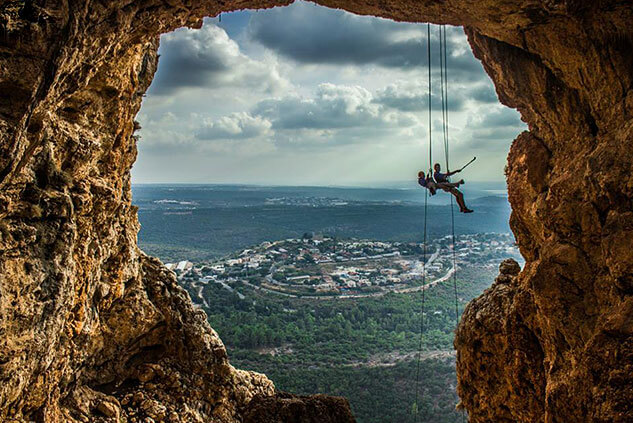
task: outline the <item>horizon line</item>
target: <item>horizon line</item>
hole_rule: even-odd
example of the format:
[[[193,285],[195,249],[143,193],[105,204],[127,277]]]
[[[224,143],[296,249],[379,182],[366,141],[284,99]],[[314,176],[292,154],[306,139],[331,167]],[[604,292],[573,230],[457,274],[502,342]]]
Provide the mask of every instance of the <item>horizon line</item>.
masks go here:
[[[417,189],[417,182],[411,181],[395,181],[387,183],[371,185],[340,185],[296,184],[260,183],[236,182],[131,182],[131,186],[157,186],[161,185],[180,186],[238,186],[267,187],[273,188],[278,187],[313,188],[340,188],[363,189]],[[468,183],[471,184],[501,184],[506,185],[506,181],[475,180]]]

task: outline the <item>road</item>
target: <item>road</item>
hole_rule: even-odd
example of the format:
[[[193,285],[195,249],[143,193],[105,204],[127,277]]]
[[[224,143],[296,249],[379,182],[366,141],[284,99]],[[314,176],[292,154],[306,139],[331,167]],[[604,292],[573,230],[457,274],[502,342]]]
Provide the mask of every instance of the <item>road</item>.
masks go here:
[[[300,295],[282,292],[262,286],[257,286],[245,281],[241,281],[246,285],[254,289],[263,291],[269,293],[283,296],[293,298],[318,299],[324,300],[331,299],[342,299],[359,298],[378,297],[383,296],[391,292],[400,293],[409,293],[418,292],[430,288],[451,278],[455,272],[455,268],[453,267],[443,276],[424,285],[413,287],[394,290],[387,290],[375,293],[361,294],[352,294],[334,295],[322,296]]]
[[[241,293],[222,281],[208,277],[204,277],[199,280],[206,283],[211,282],[216,283],[220,285],[224,288],[231,292],[234,292],[241,300],[245,299],[245,296]],[[249,285],[251,284],[246,284]],[[206,300],[205,303],[206,305]]]
[[[206,307],[210,307],[208,303],[202,294],[202,293],[204,286],[199,284],[199,281],[195,282],[191,282],[191,286],[196,289],[197,293],[197,297],[201,300]]]
[[[435,350],[431,351],[416,351],[403,353],[396,351],[371,355],[367,360],[357,360],[343,364],[344,366],[357,367],[391,367],[403,361],[416,360],[419,356],[420,360],[437,359],[443,359],[454,358],[457,353],[453,350]]]

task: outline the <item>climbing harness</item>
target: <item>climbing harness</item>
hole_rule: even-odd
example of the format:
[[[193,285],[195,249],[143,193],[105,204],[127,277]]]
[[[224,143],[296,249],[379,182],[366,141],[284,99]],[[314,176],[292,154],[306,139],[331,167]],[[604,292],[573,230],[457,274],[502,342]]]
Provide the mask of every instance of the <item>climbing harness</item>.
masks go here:
[[[413,405],[414,422],[418,423],[420,392],[420,373],[421,357],[425,328],[425,308],[427,241],[428,190],[425,190],[424,210],[423,243],[422,297],[420,324],[419,344],[417,358],[416,378],[415,401]],[[446,29],[445,25],[439,25],[440,67],[440,81],[442,116],[442,135],[447,172],[449,168],[448,98],[447,52]],[[431,29],[430,22],[427,26],[427,54],[428,76],[428,118],[429,168],[432,168],[432,146],[433,142],[432,133],[432,82],[431,59]],[[457,273],[455,243],[455,227],[454,200],[451,195],[451,221],[453,276],[455,315],[456,328],[459,322],[459,309],[457,285]],[[461,171],[477,159],[475,157],[460,169]],[[462,408],[462,422],[465,422],[465,414]]]

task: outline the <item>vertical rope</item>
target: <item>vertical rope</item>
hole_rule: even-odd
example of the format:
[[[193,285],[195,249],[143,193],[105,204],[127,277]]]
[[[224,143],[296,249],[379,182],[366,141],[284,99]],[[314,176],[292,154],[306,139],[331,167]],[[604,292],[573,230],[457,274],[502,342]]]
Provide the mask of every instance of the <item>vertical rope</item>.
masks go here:
[[[420,392],[420,377],[421,355],[423,344],[424,325],[425,303],[426,268],[427,244],[427,221],[426,217],[427,213],[428,195],[428,190],[425,190],[424,215],[424,230],[423,253],[422,284],[422,302],[420,318],[420,330],[418,350],[417,358],[416,379],[415,401],[414,422],[418,423]]]
[[[445,25],[440,25],[438,29],[439,31],[439,45],[440,67],[440,80],[441,96],[443,143],[444,148],[446,171],[450,171],[449,164],[448,137],[448,113],[446,81],[447,77],[446,61],[446,57],[444,53],[446,51],[445,38]]]
[[[448,96],[448,81],[447,50],[446,26],[441,24],[440,29],[440,37],[441,75],[442,100],[443,118],[443,130],[446,168],[448,173],[449,169],[449,130],[448,119],[449,115]],[[453,280],[455,308],[455,329],[459,323],[459,309],[457,283],[457,271],[455,243],[456,245],[455,227],[454,200],[451,195],[451,211],[452,249],[453,273]],[[462,408],[461,419],[463,423],[465,420],[465,412]]]
[[[440,82],[442,117],[442,134],[446,167],[446,172],[450,171],[449,146],[449,121],[448,88],[447,47],[446,25],[439,25],[440,74]],[[419,343],[417,358],[415,402],[414,422],[417,423],[419,414],[421,356],[425,324],[424,318],[425,310],[427,234],[428,190],[425,190],[424,215],[422,296]],[[431,35],[430,24],[427,24],[427,53],[428,75],[428,118],[429,168],[433,167],[432,150],[432,81],[431,58]],[[456,329],[459,323],[459,306],[457,284],[456,246],[454,200],[451,194],[451,229],[452,243],[451,247],[453,267],[453,282],[455,305],[455,315]],[[465,420],[465,412],[462,408],[461,418],[463,423]]]
[[[431,48],[430,27],[430,23],[427,23],[427,54],[428,76],[428,125],[429,155],[429,169],[431,169],[433,164],[432,161],[432,82],[431,59]]]
[[[428,200],[428,190],[425,190],[424,213],[423,244],[422,290],[422,301],[420,319],[420,330],[418,352],[417,357],[416,380],[415,399],[414,422],[418,423],[420,392],[420,377],[421,355],[423,344],[424,327],[426,275],[427,239],[427,222]],[[427,54],[428,76],[428,112],[429,126],[428,130],[429,156],[429,168],[432,168],[432,130],[431,126],[432,120],[431,90],[432,86],[431,61],[431,53],[430,22],[427,26]]]
[[[449,148],[448,107],[448,85],[447,80],[448,76],[447,63],[447,52],[446,29],[445,25],[440,25],[440,46],[441,68],[441,81],[442,101],[443,123],[443,130],[445,157],[447,172],[449,169]],[[452,238],[452,255],[454,272],[453,275],[455,302],[455,312],[456,326],[459,322],[459,314],[458,303],[457,284],[456,279],[457,275],[455,243],[456,239],[455,234],[455,228],[454,205],[453,198],[451,195],[451,216]]]
[[[445,111],[446,119],[445,123],[446,129],[446,159],[447,163],[446,166],[448,166],[448,160],[449,162],[448,153],[448,144],[449,146],[448,137],[448,58],[446,54],[447,47],[446,36],[446,25],[441,25],[444,33],[444,49],[443,53],[444,59],[444,96],[446,99],[446,104]]]

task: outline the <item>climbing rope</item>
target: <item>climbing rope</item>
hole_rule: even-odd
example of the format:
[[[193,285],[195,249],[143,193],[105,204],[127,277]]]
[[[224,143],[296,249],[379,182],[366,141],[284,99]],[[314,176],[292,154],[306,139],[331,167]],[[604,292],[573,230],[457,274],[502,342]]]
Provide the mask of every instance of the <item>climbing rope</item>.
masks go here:
[[[441,98],[443,117],[443,132],[446,170],[449,171],[449,158],[448,111],[448,98],[447,77],[448,73],[447,62],[447,53],[446,30],[445,24],[439,27],[440,43],[440,57],[441,79],[441,88],[442,98]],[[459,319],[457,285],[457,273],[456,260],[455,241],[456,243],[455,229],[454,200],[451,195],[451,212],[452,246],[453,274],[453,281],[455,301],[455,314],[456,326],[459,324]]]
[[[416,383],[414,408],[414,422],[417,423],[419,414],[419,399],[421,354],[423,346],[424,323],[425,305],[426,266],[427,246],[427,221],[428,199],[428,190],[425,190],[424,211],[423,242],[422,288],[422,301],[420,317],[420,330],[418,352],[417,356]],[[429,170],[432,166],[432,115],[431,92],[432,83],[431,62],[431,51],[430,22],[427,25],[427,54],[428,76],[428,115],[429,125],[428,130],[429,150],[428,154],[429,160]]]
[[[448,88],[447,45],[445,25],[439,25],[440,84],[442,117],[442,135],[447,173],[449,169],[449,130],[448,125],[449,121]],[[418,422],[420,393],[420,376],[421,356],[425,327],[424,322],[425,309],[427,237],[428,190],[425,190],[424,210],[423,249],[422,294],[419,343],[417,359],[414,422]],[[427,24],[427,53],[428,75],[428,117],[429,169],[432,168],[432,85],[431,56],[431,35],[430,24]],[[455,314],[455,321],[456,329],[459,322],[459,309],[457,283],[457,271],[455,243],[456,245],[455,226],[454,200],[451,195],[451,247],[453,267],[453,279]],[[462,408],[461,421],[465,422],[465,413]]]
[[[447,173],[449,170],[449,126],[448,118],[449,114],[448,97],[448,81],[447,50],[446,26],[441,24],[440,29],[440,54],[442,74],[441,80],[442,92],[443,127],[445,158]],[[458,301],[457,278],[456,249],[455,248],[456,242],[455,227],[454,200],[451,195],[451,230],[452,242],[451,247],[453,266],[453,282],[454,294],[455,316],[455,329],[459,323],[459,306]],[[463,423],[465,420],[465,412],[462,408],[461,419]]]

